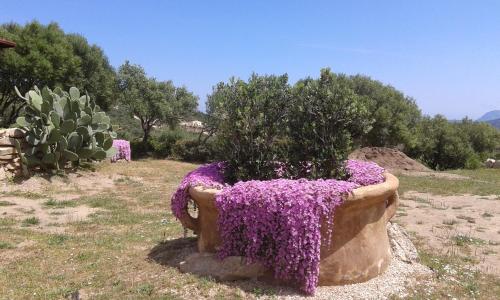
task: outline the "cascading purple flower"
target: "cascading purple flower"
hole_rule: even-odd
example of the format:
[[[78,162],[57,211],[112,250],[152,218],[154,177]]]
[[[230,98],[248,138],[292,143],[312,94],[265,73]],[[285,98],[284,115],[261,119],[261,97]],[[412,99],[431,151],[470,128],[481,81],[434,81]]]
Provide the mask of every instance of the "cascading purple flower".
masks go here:
[[[327,220],[327,234],[324,241],[330,243],[333,230],[333,219],[335,210],[343,201],[343,197],[357,187],[384,182],[384,169],[373,163],[351,160],[346,162],[346,168],[350,178],[346,181],[333,180],[279,179],[264,181],[254,181],[238,182],[232,186],[224,185],[223,178],[223,164],[217,163],[203,166],[187,175],[172,198],[172,211],[178,219],[185,211],[189,198],[188,190],[190,186],[201,185],[222,188],[222,192],[216,196],[216,203],[219,213],[218,225],[222,243],[217,256],[221,258],[235,255],[245,257],[249,263],[257,260],[273,270],[276,278],[297,282],[306,293],[313,294],[318,283],[321,240],[321,219]],[[284,165],[279,165],[279,171],[284,173]]]
[[[178,219],[182,218],[185,213],[187,207],[190,199],[188,191],[190,187],[201,185],[206,187],[221,188],[225,187],[223,173],[224,163],[222,162],[213,163],[204,165],[188,173],[184,178],[171,199],[171,208],[174,215]]]
[[[124,159],[127,161],[131,161],[131,151],[130,142],[126,140],[115,139],[114,141],[113,139],[113,146],[117,151],[116,153],[111,159],[112,162],[116,162],[117,160]]]

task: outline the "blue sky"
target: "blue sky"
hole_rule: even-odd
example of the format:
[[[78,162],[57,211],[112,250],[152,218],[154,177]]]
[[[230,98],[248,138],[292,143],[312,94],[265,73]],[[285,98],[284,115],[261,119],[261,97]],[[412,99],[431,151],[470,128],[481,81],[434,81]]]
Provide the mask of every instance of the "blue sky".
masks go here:
[[[332,71],[350,74],[362,73],[389,84],[415,98],[424,113],[432,115],[440,113],[454,119],[467,115],[475,119],[487,111],[500,108],[500,1],[260,1],[44,1],[0,0],[0,23],[13,21],[23,23],[36,19],[44,24],[55,20],[66,32],[79,33],[103,48],[113,66],[117,67],[126,60],[142,65],[148,74],[162,80],[172,79],[177,85],[185,85],[200,96],[200,109],[204,109],[204,102],[213,85],[234,75],[246,79],[253,72],[264,74],[289,74],[291,82],[307,76],[317,77],[322,67],[331,67]]]

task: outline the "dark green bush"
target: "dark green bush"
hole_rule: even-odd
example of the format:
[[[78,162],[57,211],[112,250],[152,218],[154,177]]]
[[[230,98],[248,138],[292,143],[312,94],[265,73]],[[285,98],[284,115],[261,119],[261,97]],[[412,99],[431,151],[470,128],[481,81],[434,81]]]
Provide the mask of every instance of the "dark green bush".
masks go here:
[[[215,143],[217,149],[216,153],[219,159],[227,162],[227,180],[233,182],[237,180],[260,179],[269,179],[275,177],[273,162],[285,158],[280,141],[286,137],[286,117],[291,96],[290,88],[287,75],[279,76],[258,76],[253,74],[248,82],[232,78],[228,83],[219,83],[214,89],[213,93],[208,97],[207,108],[211,125],[216,128]]]
[[[300,168],[295,168],[298,172],[297,176],[315,178],[344,178],[343,164],[352,148],[354,140],[367,133],[371,128],[373,121],[370,116],[366,104],[354,92],[349,86],[348,80],[345,76],[333,74],[329,69],[322,69],[320,79],[307,79],[297,82],[293,90],[293,96],[290,104],[287,124],[290,143],[290,151],[288,159],[292,166],[299,166],[304,162],[309,162],[311,167],[307,174],[301,172]]]
[[[475,169],[480,168],[482,164],[482,160],[481,160],[479,155],[475,153],[472,153],[467,159],[464,164],[464,168],[469,169]]]
[[[369,130],[372,122],[365,104],[352,90],[346,77],[333,74],[329,69],[323,69],[319,79],[307,79],[299,81],[292,90],[287,81],[287,76],[262,76],[252,75],[248,82],[232,79],[228,84],[220,83],[208,99],[209,124],[216,129],[215,140],[217,158],[228,162],[227,179],[231,181],[257,179],[265,180],[277,177],[276,169],[278,161],[287,164],[287,176],[292,177],[327,178],[338,178],[343,176],[343,163],[346,159],[355,139],[360,137]],[[311,163],[310,172],[305,172],[304,163]]]
[[[185,161],[202,163],[210,161],[214,159],[213,144],[210,142],[202,143],[196,140],[179,140],[172,146],[172,157]]]
[[[150,156],[148,155],[153,153],[149,152],[148,154],[149,145],[143,143],[142,139],[138,139],[130,141],[131,153],[132,159],[144,158],[145,157]]]
[[[154,132],[151,137],[149,141],[150,148],[156,157],[166,158],[172,154],[172,149],[175,143],[184,138],[183,133],[177,130],[168,130],[162,129]]]

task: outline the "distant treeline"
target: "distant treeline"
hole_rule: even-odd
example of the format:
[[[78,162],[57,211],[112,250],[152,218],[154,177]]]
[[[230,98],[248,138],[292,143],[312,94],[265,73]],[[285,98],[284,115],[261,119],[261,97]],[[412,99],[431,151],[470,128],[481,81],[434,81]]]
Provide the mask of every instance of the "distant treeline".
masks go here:
[[[196,110],[198,97],[184,87],[175,87],[171,81],[160,81],[148,77],[142,67],[125,62],[117,71],[112,67],[102,49],[98,46],[89,44],[85,38],[77,34],[67,34],[55,23],[44,25],[34,21],[24,25],[11,23],[0,26],[0,38],[16,41],[16,48],[0,51],[0,127],[8,127],[22,114],[25,102],[14,93],[14,85],[23,93],[35,86],[61,87],[65,90],[74,85],[93,96],[100,107],[109,113],[120,137],[132,140],[137,151],[144,153],[151,152],[159,156],[170,156],[176,148],[177,157],[192,160],[209,160],[213,157],[212,148],[213,138],[181,133],[174,127],[182,119],[201,119],[211,125],[215,117],[210,115],[210,108],[207,116]],[[398,147],[410,156],[436,169],[463,168],[476,168],[486,157],[498,155],[500,144],[499,131],[490,125],[466,119],[456,123],[450,123],[442,116],[429,117],[423,115],[413,99],[390,86],[362,75],[348,76],[334,73],[340,85],[354,95],[367,111],[370,125],[353,143],[353,147],[368,146]],[[208,97],[209,101],[224,92],[227,84],[219,83]],[[162,124],[162,130],[153,130]],[[210,134],[218,129],[212,126]],[[284,89],[293,87],[286,83]]]

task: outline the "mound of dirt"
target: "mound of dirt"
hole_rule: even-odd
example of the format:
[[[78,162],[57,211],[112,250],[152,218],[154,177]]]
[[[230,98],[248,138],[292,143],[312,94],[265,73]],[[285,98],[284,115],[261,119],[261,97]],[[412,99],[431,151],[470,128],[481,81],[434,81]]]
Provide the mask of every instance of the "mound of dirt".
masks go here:
[[[396,149],[381,147],[364,147],[356,150],[349,155],[349,159],[352,159],[366,161],[371,161],[376,163],[382,167],[392,172],[405,171],[412,171],[431,172],[432,170],[420,163],[412,159],[402,152]]]

